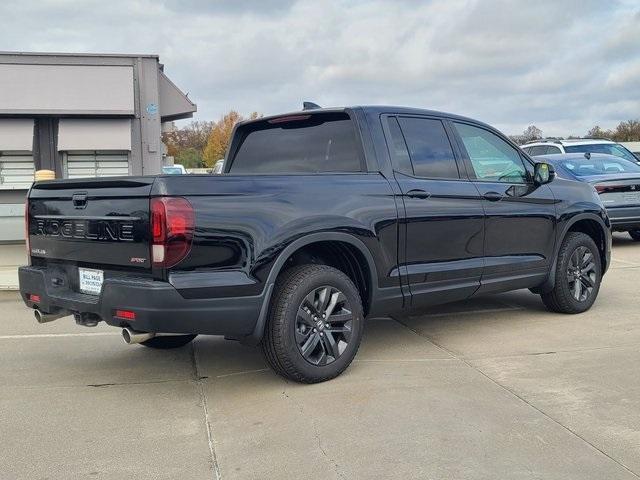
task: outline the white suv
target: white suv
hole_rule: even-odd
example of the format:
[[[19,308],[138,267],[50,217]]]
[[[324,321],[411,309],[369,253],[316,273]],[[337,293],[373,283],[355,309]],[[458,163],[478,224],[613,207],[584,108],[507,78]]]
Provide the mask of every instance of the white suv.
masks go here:
[[[567,153],[594,153],[614,155],[640,164],[640,159],[622,145],[609,140],[593,139],[573,139],[567,140],[543,139],[527,143],[521,147],[528,155],[533,156]]]

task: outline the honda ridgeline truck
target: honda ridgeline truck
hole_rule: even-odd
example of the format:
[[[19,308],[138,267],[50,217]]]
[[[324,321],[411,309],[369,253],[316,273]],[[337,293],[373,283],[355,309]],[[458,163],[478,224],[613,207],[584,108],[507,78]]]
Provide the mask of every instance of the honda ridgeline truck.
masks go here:
[[[468,118],[427,110],[377,106],[310,110],[241,122],[235,129],[221,175],[174,175],[41,181],[31,186],[26,207],[27,242],[30,264],[19,269],[21,297],[41,323],[72,314],[80,325],[92,326],[101,321],[122,329],[124,341],[154,348],[175,348],[189,343],[197,334],[216,335],[262,346],[267,361],[279,374],[299,382],[319,382],[338,376],[353,360],[362,336],[365,317],[417,313],[434,305],[491,293],[529,288],[554,312],[579,313],[591,308],[610,262],[611,239],[608,216],[592,185],[556,178],[552,165],[537,163],[493,127]]]

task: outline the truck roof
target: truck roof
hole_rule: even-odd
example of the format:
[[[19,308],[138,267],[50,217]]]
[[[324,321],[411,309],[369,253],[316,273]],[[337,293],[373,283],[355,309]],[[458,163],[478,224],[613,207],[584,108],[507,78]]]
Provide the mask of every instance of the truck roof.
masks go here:
[[[385,105],[353,105],[355,106],[327,107],[305,110],[299,110],[261,117],[257,119],[247,120],[239,123],[244,124],[284,117],[314,114],[321,113],[328,113],[347,112],[351,110],[360,110],[366,113],[382,115],[383,114],[427,115],[435,116],[466,121],[470,121],[488,126],[487,124],[471,118],[445,112],[435,110],[418,108],[401,106]]]

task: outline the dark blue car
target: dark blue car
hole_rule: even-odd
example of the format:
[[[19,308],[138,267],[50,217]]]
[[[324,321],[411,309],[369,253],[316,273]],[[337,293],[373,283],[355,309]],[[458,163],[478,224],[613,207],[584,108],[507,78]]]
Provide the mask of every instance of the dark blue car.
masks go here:
[[[559,177],[590,183],[594,186],[607,210],[614,231],[627,231],[634,240],[640,241],[640,165],[617,156],[602,154],[560,154],[537,156],[537,160],[549,162],[554,166]]]

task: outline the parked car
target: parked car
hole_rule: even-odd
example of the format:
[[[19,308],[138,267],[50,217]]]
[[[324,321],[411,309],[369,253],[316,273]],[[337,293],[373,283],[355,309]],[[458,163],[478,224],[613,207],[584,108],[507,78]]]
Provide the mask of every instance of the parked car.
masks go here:
[[[594,153],[614,155],[621,158],[634,162],[640,163],[640,157],[637,156],[624,146],[618,143],[609,140],[601,139],[573,139],[567,140],[546,139],[542,140],[529,142],[521,147],[526,153],[533,157],[543,155],[566,153]]]
[[[537,158],[553,164],[558,175],[564,178],[585,182],[594,186],[607,210],[614,231],[626,231],[635,241],[640,241],[640,165],[616,156],[599,154],[590,154],[565,154],[547,155]]]
[[[175,164],[173,165],[163,166],[162,168],[162,172],[163,174],[174,175],[180,175],[187,174],[187,172],[184,166],[180,164]]]
[[[21,296],[41,323],[72,314],[80,325],[94,325],[101,321],[122,329],[124,341],[154,348],[172,348],[187,344],[198,334],[216,335],[260,345],[273,370],[294,381],[313,383],[333,378],[346,369],[357,353],[366,317],[423,312],[431,306],[491,293],[527,288],[540,295],[549,310],[565,313],[582,313],[593,305],[610,261],[611,235],[606,211],[591,185],[557,178],[551,164],[533,161],[504,135],[481,121],[433,111],[396,107],[354,107],[310,110],[246,121],[236,125],[224,165],[225,175],[203,175],[54,180],[35,183],[29,192],[26,213],[30,265],[19,268]]]
[[[224,159],[218,159],[214,164],[213,168],[211,172],[213,174],[221,174],[223,171],[224,163]]]

